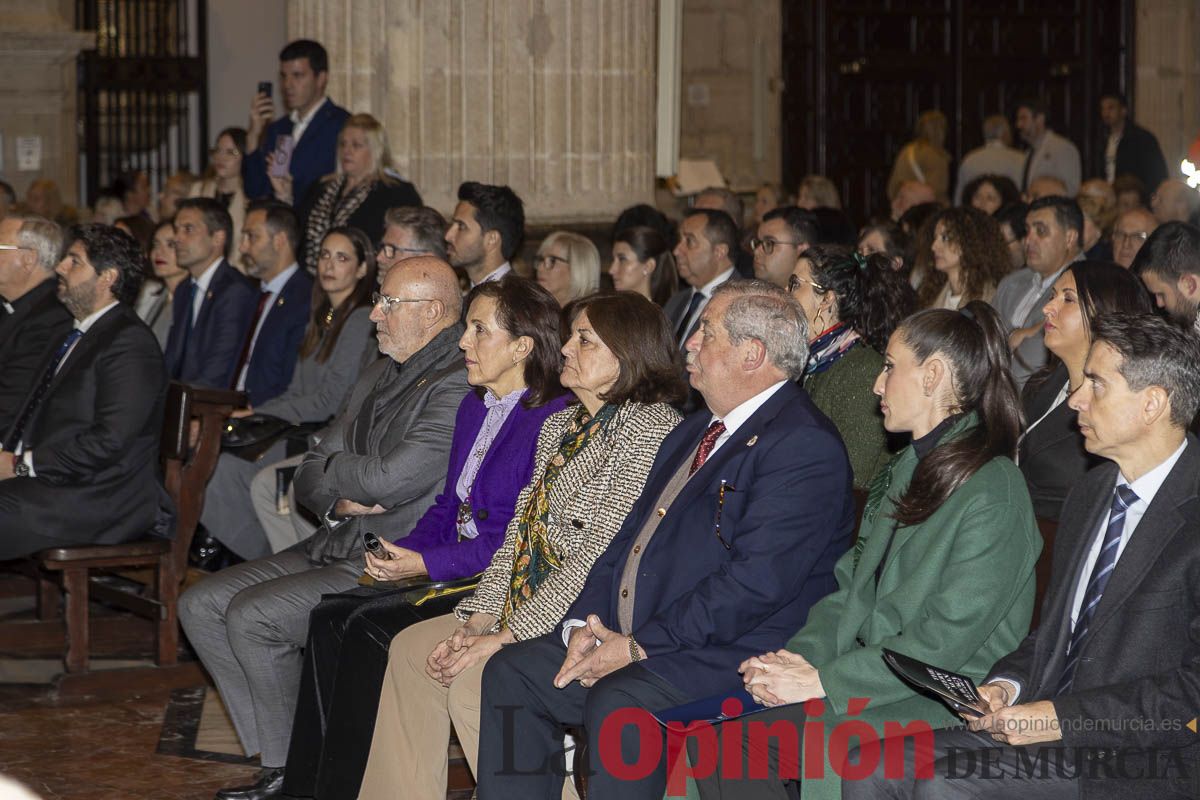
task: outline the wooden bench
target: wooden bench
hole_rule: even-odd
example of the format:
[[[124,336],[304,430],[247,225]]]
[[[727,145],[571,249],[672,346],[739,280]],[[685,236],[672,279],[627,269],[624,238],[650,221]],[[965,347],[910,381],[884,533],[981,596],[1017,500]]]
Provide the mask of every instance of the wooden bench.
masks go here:
[[[199,521],[206,485],[216,467],[223,424],[233,410],[244,405],[242,392],[201,388],[173,382],[168,391],[160,449],[165,486],[177,510],[176,531],[172,540],[151,536],[123,544],[70,546],[46,549],[17,564],[19,569],[37,581],[37,616],[44,622],[52,622],[58,616],[60,595],[64,598],[65,668],[68,674],[88,671],[90,652],[89,602],[95,598],[154,622],[156,665],[176,665],[179,635],[176,606],[191,541]],[[141,590],[136,593],[100,580],[101,576],[132,570]],[[15,640],[26,623],[14,622],[0,625],[0,640]],[[189,433],[193,419],[200,425],[196,448],[189,447]],[[151,579],[142,579],[147,569]]]

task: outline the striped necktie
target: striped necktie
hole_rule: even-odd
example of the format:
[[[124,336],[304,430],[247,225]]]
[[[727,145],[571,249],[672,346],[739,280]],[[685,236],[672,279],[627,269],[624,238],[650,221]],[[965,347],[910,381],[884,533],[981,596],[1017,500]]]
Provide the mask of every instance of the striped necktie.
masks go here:
[[[1139,498],[1129,485],[1120,485],[1115,490],[1106,532],[1083,597],[1066,655],[1066,661],[1057,687],[1056,696],[1069,691],[1072,685],[1080,651],[1108,581],[1115,567],[1127,511]]]

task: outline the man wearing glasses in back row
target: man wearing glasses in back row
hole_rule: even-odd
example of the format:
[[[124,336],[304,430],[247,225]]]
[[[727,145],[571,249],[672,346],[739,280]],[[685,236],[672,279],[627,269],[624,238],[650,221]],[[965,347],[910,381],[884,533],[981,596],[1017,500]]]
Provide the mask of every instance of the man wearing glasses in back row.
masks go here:
[[[233,800],[271,797],[280,792],[300,680],[309,613],[324,594],[352,590],[362,572],[363,532],[409,532],[436,496],[449,459],[449,447],[457,409],[467,390],[465,365],[458,343],[464,329],[460,319],[462,301],[454,271],[441,259],[420,255],[391,264],[371,312],[383,357],[363,371],[343,412],[320,435],[320,442],[306,453],[292,480],[297,501],[324,521],[310,539],[272,556],[233,566],[202,581],[180,597],[179,616],[189,640],[217,684],[247,755],[259,753],[263,770],[256,784],[219,791],[218,797]]]

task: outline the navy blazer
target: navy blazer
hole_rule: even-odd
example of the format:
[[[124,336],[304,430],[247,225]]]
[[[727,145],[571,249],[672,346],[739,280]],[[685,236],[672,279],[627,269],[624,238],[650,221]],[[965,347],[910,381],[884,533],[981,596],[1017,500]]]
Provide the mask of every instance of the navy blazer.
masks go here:
[[[255,284],[222,259],[210,283],[203,303],[190,333],[185,332],[188,315],[186,306],[189,281],[180,282],[173,297],[173,318],[165,352],[168,377],[185,383],[212,388],[227,389],[233,385],[234,374],[258,300],[259,292]]]
[[[289,168],[293,181],[293,199],[298,202],[306,196],[310,186],[319,178],[336,170],[337,137],[350,113],[328,99],[318,111],[305,130],[291,157]],[[294,125],[289,115],[285,115],[270,124],[264,132],[256,150],[246,155],[243,161],[243,183],[245,196],[251,200],[274,196],[267,172],[268,155],[274,151],[278,136],[292,133]]]
[[[245,387],[250,405],[258,405],[283,393],[289,386],[310,316],[313,280],[303,267],[299,267],[286,283],[270,308],[264,311],[265,317],[247,366]]]
[[[781,648],[804,623],[810,607],[836,588],[833,566],[849,546],[855,519],[850,462],[837,430],[797,384],[789,381],[770,397],[694,475],[668,509],[643,554],[637,576],[632,634],[647,656],[645,667],[695,699],[728,689],[737,679],[736,667],[746,658]],[[683,460],[690,459],[712,417],[708,410],[691,415],[666,438],[657,455],[644,490],[618,534],[594,567],[566,618],[582,619],[595,612],[608,628],[617,629],[622,573],[631,547],[649,513],[657,513],[656,500]],[[718,539],[716,528],[722,481],[726,482]]]

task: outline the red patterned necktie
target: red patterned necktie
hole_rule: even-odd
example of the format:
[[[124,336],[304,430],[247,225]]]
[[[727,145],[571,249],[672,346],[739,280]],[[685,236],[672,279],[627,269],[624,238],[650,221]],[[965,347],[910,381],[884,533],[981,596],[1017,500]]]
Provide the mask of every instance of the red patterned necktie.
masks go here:
[[[689,472],[689,477],[701,468],[714,448],[717,441],[726,431],[726,427],[722,421],[718,420],[710,424],[701,440]]]

